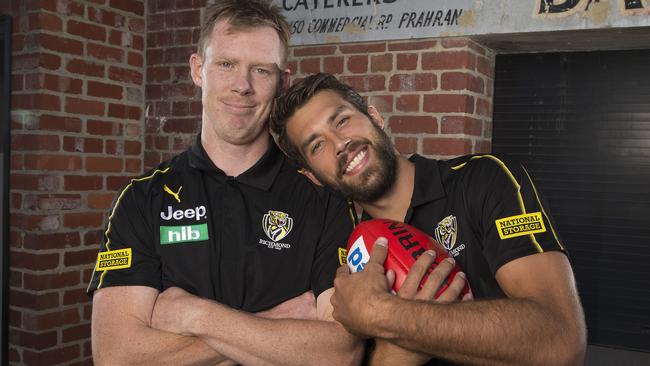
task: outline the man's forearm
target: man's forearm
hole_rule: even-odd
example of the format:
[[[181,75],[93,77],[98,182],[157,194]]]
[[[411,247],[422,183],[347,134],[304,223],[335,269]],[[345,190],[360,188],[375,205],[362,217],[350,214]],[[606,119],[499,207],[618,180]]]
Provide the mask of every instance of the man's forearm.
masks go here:
[[[383,303],[380,313],[390,317],[374,323],[368,330],[371,336],[385,339],[403,347],[427,353],[463,364],[528,365],[575,365],[580,363],[583,356],[581,349],[583,340],[580,335],[581,327],[578,319],[566,319],[531,300],[519,299],[506,299],[466,302],[450,304],[435,304],[416,301],[406,301],[395,297]]]
[[[195,298],[195,310],[187,325],[188,329],[192,329],[192,333],[219,352],[242,364],[271,365],[355,365],[360,361],[363,350],[362,342],[350,334],[340,325],[332,321],[288,319],[266,319],[229,308],[212,301]]]

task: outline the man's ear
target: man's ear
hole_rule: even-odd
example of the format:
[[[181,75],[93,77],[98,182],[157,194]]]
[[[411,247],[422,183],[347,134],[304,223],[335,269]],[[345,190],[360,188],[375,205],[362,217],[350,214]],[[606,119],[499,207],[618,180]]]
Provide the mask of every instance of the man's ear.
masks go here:
[[[291,70],[287,68],[288,69],[280,70],[280,76],[279,95],[282,95],[289,89],[290,85],[290,76]]]
[[[318,186],[323,186],[319,179],[313,174],[313,172],[306,168],[302,168],[299,172],[305,176],[314,184]]]
[[[201,73],[202,67],[203,62],[201,56],[197,53],[193,53],[190,57],[189,61],[192,79],[195,85],[202,88],[202,77]]]
[[[383,129],[385,124],[385,122],[383,118],[378,111],[373,105],[369,105],[368,108],[368,112],[371,118],[371,121],[375,124],[381,129]]]

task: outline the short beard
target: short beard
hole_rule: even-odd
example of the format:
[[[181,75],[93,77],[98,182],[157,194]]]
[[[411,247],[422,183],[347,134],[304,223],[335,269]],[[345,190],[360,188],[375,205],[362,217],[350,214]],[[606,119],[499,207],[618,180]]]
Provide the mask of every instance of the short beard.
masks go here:
[[[367,168],[360,177],[361,183],[353,185],[342,180],[344,167],[348,153],[342,154],[339,162],[336,182],[325,179],[315,172],[313,172],[316,177],[329,188],[347,198],[362,203],[370,203],[378,200],[388,193],[396,183],[397,157],[390,139],[386,133],[377,126],[373,124],[375,128],[376,143],[372,143],[370,140],[354,141],[348,145],[348,151],[354,150],[358,146],[364,143],[368,144],[369,149],[374,149],[377,155],[378,164],[372,168]]]

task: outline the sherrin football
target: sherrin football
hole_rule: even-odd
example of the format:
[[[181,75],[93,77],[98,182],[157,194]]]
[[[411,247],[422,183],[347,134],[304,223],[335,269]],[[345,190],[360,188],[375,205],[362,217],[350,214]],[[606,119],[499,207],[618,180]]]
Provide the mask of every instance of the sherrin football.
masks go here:
[[[373,219],[359,223],[348,239],[347,248],[347,265],[353,273],[361,271],[369,259],[370,253],[377,238],[384,236],[388,241],[388,251],[384,266],[386,270],[391,269],[395,272],[395,281],[392,289],[397,292],[405,280],[409,270],[419,256],[429,249],[435,250],[436,254],[435,260],[423,277],[419,288],[425,283],[429,275],[438,264],[449,256],[446,250],[436,241],[427,234],[416,228],[404,223],[386,219]],[[435,298],[439,297],[446,289],[457,273],[462,270],[456,265],[452,270],[447,279],[437,291]],[[460,298],[469,291],[469,286],[466,282],[465,287],[461,293]]]

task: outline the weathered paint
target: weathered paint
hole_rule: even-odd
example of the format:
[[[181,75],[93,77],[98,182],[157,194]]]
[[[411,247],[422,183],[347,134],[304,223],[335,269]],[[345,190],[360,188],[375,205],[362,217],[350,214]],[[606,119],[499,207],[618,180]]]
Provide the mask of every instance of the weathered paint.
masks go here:
[[[291,23],[293,45],[302,45],[335,42],[349,42],[437,37],[442,36],[467,36],[571,30],[640,27],[650,27],[650,0],[440,0],[272,0],[276,5],[280,6]]]

